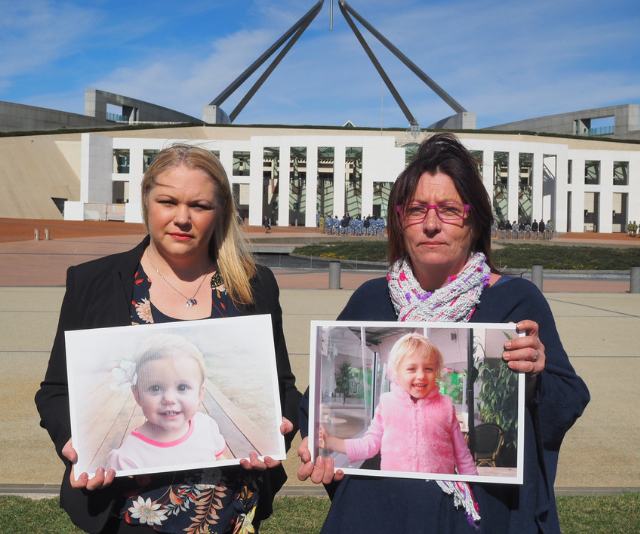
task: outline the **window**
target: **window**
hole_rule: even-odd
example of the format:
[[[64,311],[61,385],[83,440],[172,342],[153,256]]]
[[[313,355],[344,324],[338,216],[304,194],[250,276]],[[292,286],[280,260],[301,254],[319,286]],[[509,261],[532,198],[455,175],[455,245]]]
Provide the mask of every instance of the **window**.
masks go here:
[[[263,151],[263,217],[268,216],[271,220],[271,224],[277,224],[279,215],[278,211],[279,203],[279,191],[280,151],[279,147],[265,147]],[[239,153],[234,153],[234,163],[235,161],[235,156]],[[249,153],[246,152],[247,157]]]
[[[624,186],[629,184],[628,180],[629,174],[629,162],[614,162],[613,181],[614,185]]]
[[[405,145],[405,169],[409,165],[417,153],[419,148],[419,143],[409,143]]]
[[[145,172],[152,163],[155,160],[159,153],[159,150],[152,150],[148,149],[150,150],[143,150],[143,172]]]
[[[476,165],[480,176],[482,177],[483,175],[483,151],[471,150],[469,152],[476,162]]]
[[[503,221],[507,220],[508,198],[508,176],[509,152],[494,152],[493,199],[493,209],[495,218],[499,221]]]
[[[113,149],[113,172],[120,174],[128,174],[130,171],[130,149]]]
[[[233,151],[233,176],[250,176],[250,151]]]
[[[356,217],[357,215],[361,215],[362,175],[362,171],[363,147],[347,147],[345,154],[345,202],[344,211],[352,217]]]
[[[318,210],[329,215],[338,215],[337,211],[340,207],[334,206],[334,174],[335,152],[334,147],[318,147],[317,152],[317,188],[317,200]],[[341,212],[339,216],[345,215]]]
[[[600,161],[585,161],[585,185],[596,185],[600,184]]]
[[[518,220],[531,220],[532,214],[532,201],[533,193],[532,189],[533,175],[533,153],[519,153],[519,180],[518,203]]]

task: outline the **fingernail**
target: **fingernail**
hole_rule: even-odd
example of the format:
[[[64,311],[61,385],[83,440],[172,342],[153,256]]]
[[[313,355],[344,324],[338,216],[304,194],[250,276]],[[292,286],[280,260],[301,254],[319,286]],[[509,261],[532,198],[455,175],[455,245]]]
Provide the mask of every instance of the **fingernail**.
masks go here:
[[[511,356],[509,352],[504,352],[502,356],[504,360],[509,360]]]
[[[505,348],[510,349],[512,345],[511,341],[509,340],[505,342],[504,345]]]

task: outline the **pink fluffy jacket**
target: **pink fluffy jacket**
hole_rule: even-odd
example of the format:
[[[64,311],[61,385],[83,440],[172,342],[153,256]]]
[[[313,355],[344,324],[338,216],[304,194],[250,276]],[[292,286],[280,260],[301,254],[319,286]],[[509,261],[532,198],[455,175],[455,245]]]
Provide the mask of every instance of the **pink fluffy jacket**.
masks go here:
[[[396,384],[391,384],[391,391],[382,395],[371,424],[362,438],[345,440],[345,448],[350,462],[368,459],[381,451],[381,469],[395,471],[473,475],[478,475],[475,464],[462,434],[451,398],[440,394],[437,386],[425,398],[414,401],[407,391]]]

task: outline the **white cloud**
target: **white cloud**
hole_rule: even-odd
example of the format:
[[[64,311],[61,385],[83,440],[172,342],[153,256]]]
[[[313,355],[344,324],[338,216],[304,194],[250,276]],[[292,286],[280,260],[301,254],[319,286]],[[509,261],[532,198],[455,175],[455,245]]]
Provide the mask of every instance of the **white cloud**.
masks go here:
[[[640,50],[635,44],[640,8],[636,0],[617,0],[606,5],[595,0],[542,0],[535,2],[520,0],[432,0],[427,6],[423,0],[352,0],[349,4],[467,109],[477,113],[479,127],[542,115],[638,101]],[[78,91],[76,110],[82,112],[83,88],[93,87],[145,100],[200,117],[202,105],[211,101],[314,4],[308,0],[241,0],[232,5],[195,2],[172,18],[175,9],[170,2],[137,3],[135,16],[147,18],[125,26],[119,25],[123,12],[102,2],[103,11],[78,4],[36,0],[26,7],[10,6],[0,23],[0,90],[5,91],[22,76],[42,71],[41,79],[30,78],[31,93],[20,101],[38,101],[41,106],[68,102],[73,91]],[[381,81],[334,2],[334,32],[329,32],[329,0],[319,15],[241,114],[238,123],[341,124],[351,118],[357,125],[379,127]],[[453,113],[451,109],[369,34],[360,28],[411,111],[426,126]],[[404,127],[408,123],[385,87],[384,94],[384,125]],[[265,67],[261,68],[222,106],[229,114]],[[51,89],[54,70],[69,68],[78,66]]]
[[[11,77],[31,73],[41,68],[45,69],[53,62],[66,55],[73,53],[78,41],[89,36],[99,17],[98,12],[87,8],[41,0],[34,0],[29,2],[3,2],[0,23],[0,80],[4,83],[10,84]]]

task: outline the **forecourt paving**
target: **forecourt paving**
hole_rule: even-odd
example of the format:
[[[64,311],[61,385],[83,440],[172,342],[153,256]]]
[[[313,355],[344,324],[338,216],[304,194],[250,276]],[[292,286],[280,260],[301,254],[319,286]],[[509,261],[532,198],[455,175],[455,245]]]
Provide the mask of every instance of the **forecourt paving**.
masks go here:
[[[640,425],[635,415],[640,379],[640,295],[629,294],[629,282],[601,281],[545,280],[545,293],[554,314],[562,339],[573,364],[590,388],[592,400],[585,414],[569,433],[562,447],[556,487],[559,493],[597,493],[616,492],[623,488],[640,489]],[[48,493],[56,491],[63,470],[48,436],[39,426],[33,397],[44,374],[57,323],[64,287],[64,273],[66,266],[131,247],[140,235],[123,237],[75,238],[45,242],[15,242],[0,244],[0,398],[3,408],[0,420],[0,492],[21,493]],[[355,288],[364,281],[382,273],[342,273],[342,290],[328,290],[328,272],[305,272],[275,269],[281,289],[284,328],[293,368],[301,391],[308,385],[309,349],[309,324],[311,320],[334,320]],[[295,476],[298,460],[295,454],[297,439],[285,465],[290,476],[284,494],[323,494],[323,489],[300,483]]]

